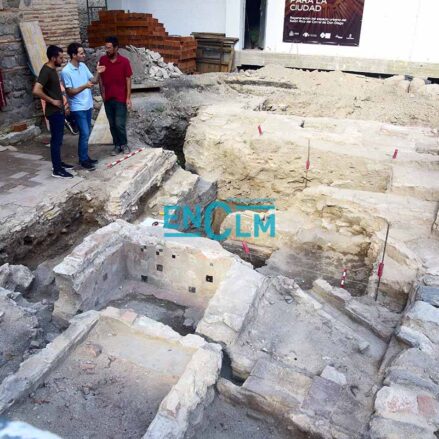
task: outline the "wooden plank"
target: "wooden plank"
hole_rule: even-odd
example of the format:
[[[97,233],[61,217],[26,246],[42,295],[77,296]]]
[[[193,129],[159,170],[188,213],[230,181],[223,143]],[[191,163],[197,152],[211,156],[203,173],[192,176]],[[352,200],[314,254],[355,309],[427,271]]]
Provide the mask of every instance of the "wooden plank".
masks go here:
[[[106,115],[103,103],[100,110],[89,139],[89,145],[104,145],[113,144],[113,140],[111,134],[109,124]]]
[[[26,48],[33,72],[37,77],[43,65],[47,62],[46,50],[47,52],[46,46],[42,32],[38,22],[34,21],[35,22],[21,22],[19,26],[21,31],[22,37],[25,44]]]
[[[19,24],[22,36],[33,72],[36,77],[38,77],[40,71],[45,63],[47,63],[47,51],[46,46],[42,32],[38,22],[22,22]],[[42,98],[40,101],[44,113],[45,113],[46,103]],[[46,124],[46,128],[50,131],[48,119],[45,119]],[[64,103],[66,100],[64,97]]]

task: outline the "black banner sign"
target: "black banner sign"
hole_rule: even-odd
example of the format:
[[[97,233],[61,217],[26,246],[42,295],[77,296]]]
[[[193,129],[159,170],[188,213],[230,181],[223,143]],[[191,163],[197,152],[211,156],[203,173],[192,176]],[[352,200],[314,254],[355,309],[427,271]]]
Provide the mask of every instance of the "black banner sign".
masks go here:
[[[293,43],[327,44],[331,45],[358,46],[360,42],[361,27],[365,0],[286,0],[284,31],[283,41]]]

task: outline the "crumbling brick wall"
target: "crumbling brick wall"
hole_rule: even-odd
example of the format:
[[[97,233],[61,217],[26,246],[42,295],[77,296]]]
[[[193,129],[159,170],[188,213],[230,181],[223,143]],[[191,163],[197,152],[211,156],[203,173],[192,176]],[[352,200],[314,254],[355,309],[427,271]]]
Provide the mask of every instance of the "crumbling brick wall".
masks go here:
[[[13,122],[34,119],[38,119],[41,115],[41,109],[38,102],[31,95],[34,78],[28,64],[28,57],[20,34],[19,23],[23,21],[38,21],[42,29],[46,44],[57,44],[64,48],[71,42],[79,40],[79,24],[77,0],[1,0],[0,5],[0,68],[3,77],[7,104],[0,112],[0,131],[7,130]]]
[[[78,5],[77,0],[21,0],[20,7],[23,13],[23,19],[26,21],[38,21],[42,30],[45,41],[47,45],[51,44],[55,44],[60,46],[66,48],[69,43],[80,40],[79,28]]]

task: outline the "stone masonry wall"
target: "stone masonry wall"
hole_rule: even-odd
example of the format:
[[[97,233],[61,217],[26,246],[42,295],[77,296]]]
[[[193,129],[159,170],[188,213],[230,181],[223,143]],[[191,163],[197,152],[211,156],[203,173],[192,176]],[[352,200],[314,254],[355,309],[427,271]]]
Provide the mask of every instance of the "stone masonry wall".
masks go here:
[[[72,42],[80,40],[79,28],[78,5],[77,0],[21,0],[20,7],[23,13],[23,17],[24,21],[39,21],[46,44],[55,44],[65,48]]]
[[[32,94],[33,76],[27,64],[27,55],[20,34],[19,23],[22,18],[22,14],[19,10],[15,9],[0,10],[0,69],[2,73],[7,104],[0,112],[0,130],[7,129],[11,123],[32,118],[38,113]],[[5,7],[5,0],[2,5]]]
[[[81,40],[84,44],[87,40],[87,35],[88,17],[86,4],[86,0],[78,0],[79,23],[80,29],[80,34]]]
[[[56,44],[64,48],[72,41],[79,41],[79,24],[77,0],[3,0],[0,4],[0,68],[4,82],[7,105],[0,112],[0,131],[7,131],[12,123],[25,120],[36,119],[42,115],[39,103],[32,97],[32,90],[34,78],[29,68],[27,53],[20,35],[19,22],[24,21],[39,21],[47,45]]]

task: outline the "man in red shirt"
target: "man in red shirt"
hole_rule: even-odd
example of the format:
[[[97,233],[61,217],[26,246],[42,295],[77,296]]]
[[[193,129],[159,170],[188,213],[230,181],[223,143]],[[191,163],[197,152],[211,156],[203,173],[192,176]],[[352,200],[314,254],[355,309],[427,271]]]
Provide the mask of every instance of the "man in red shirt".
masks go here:
[[[101,66],[106,66],[105,72],[100,75],[100,86],[106,113],[109,123],[114,145],[114,149],[112,155],[130,151],[127,140],[126,125],[128,109],[132,108],[131,95],[131,85],[132,69],[129,60],[118,53],[119,43],[117,37],[107,37],[105,44],[106,55],[102,56],[99,62]]]

